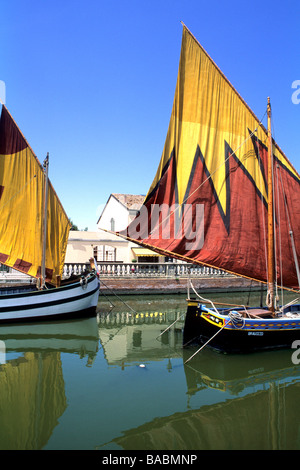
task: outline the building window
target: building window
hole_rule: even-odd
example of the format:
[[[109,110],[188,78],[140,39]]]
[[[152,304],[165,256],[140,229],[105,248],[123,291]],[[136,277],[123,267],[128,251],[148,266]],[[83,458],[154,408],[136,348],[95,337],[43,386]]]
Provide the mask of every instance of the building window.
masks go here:
[[[101,246],[94,246],[94,256],[95,260],[99,262],[102,261],[112,261],[112,262],[116,261],[116,248],[115,248],[111,246],[103,245],[99,245]]]
[[[111,218],[110,223],[111,227],[111,231],[115,232],[115,219],[113,218]]]

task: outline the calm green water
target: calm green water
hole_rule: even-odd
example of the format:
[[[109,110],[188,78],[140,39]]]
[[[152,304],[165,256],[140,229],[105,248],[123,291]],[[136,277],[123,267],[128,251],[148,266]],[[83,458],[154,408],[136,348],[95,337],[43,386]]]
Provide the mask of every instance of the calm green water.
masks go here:
[[[300,367],[292,362],[292,350],[238,356],[222,355],[206,348],[185,366],[184,362],[195,350],[182,350],[182,321],[177,321],[174,326],[160,337],[160,333],[185,312],[186,304],[184,296],[160,297],[125,297],[121,300],[114,297],[100,299],[97,318],[80,321],[0,328],[0,449],[47,449],[144,450],[272,449],[300,449],[300,413],[299,409]],[[248,303],[248,294],[226,297],[228,302]],[[251,297],[250,304],[256,305],[260,300]],[[213,295],[214,300],[224,296]]]

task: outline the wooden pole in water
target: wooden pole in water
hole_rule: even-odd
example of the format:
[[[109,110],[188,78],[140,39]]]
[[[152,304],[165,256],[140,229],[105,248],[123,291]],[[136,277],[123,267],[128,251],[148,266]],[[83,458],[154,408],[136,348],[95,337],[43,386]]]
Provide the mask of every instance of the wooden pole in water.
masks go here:
[[[269,302],[268,306],[274,315],[275,310],[274,295],[274,234],[273,201],[273,151],[272,144],[271,121],[271,111],[270,98],[268,97],[267,113],[268,119],[268,280]]]

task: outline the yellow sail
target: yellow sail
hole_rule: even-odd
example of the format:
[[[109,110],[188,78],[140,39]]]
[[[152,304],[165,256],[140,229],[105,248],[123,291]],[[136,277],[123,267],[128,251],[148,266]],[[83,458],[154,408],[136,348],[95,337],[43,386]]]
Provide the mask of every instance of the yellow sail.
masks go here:
[[[121,235],[152,250],[190,262],[203,264],[262,281],[268,281],[268,271],[265,257],[267,240],[268,170],[268,133],[259,120],[186,27],[183,30],[179,68],[174,100],[167,136],[159,166],[144,203],[137,217]],[[276,240],[278,244],[276,275],[285,286],[298,286],[294,251],[300,262],[300,177],[277,145],[273,141],[273,170],[278,192],[276,199]],[[295,242],[293,248],[289,234],[292,230]]]
[[[45,178],[43,168],[31,149],[5,106],[2,106],[2,110],[0,122],[0,262],[4,264],[36,278],[41,276],[43,233],[43,211],[44,203],[43,199]],[[49,184],[48,197],[46,251],[45,268],[47,281],[56,283],[56,276],[61,276],[63,268],[70,225],[68,218],[51,184]]]
[[[221,209],[226,217],[226,203],[228,199],[228,192],[226,186],[226,166],[224,162],[228,155],[224,155],[225,142],[227,142],[232,151],[253,180],[260,194],[267,200],[266,187],[259,160],[256,156],[251,136],[267,146],[267,132],[247,105],[187,28],[183,25],[182,45],[177,84],[169,127],[163,153],[157,173],[148,192],[148,197],[160,180],[164,169],[173,151],[176,157],[178,203],[181,204],[187,200],[187,191],[192,172],[197,147],[199,147],[205,161],[206,171],[209,176]],[[298,174],[279,150],[275,148],[276,156],[297,179]]]
[[[1,418],[0,441],[0,450],[35,450],[42,449],[48,441],[59,419],[67,408],[67,404],[60,352],[48,351],[43,354],[26,351],[24,355],[0,365],[0,400]]]

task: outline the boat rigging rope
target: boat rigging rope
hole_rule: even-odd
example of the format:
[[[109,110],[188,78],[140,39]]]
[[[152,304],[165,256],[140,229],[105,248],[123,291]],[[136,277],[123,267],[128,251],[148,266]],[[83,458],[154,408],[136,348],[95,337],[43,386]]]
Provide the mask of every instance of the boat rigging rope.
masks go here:
[[[300,297],[299,297],[282,306],[279,310],[281,313],[288,317],[292,317],[299,316],[300,314],[299,312],[286,312],[285,314],[284,310],[289,307],[299,302]]]
[[[264,197],[262,193],[263,192],[260,192],[260,196],[262,204],[261,203],[262,213],[263,227],[264,241],[264,245],[266,269],[267,277],[269,272],[268,265],[267,244],[267,233],[265,216],[264,205]],[[271,291],[268,289],[266,296],[266,304],[268,308],[271,308],[272,304]],[[260,153],[259,145],[257,145],[258,157],[260,162],[261,161],[262,163],[262,159]],[[262,172],[259,172],[260,184],[262,184]],[[277,283],[276,284],[276,300],[278,300],[278,296]],[[272,171],[273,173],[273,169],[272,167]],[[277,310],[277,306],[276,304],[276,308]],[[256,132],[257,128],[255,131]],[[257,135],[256,138],[257,140]],[[275,221],[275,216],[274,219]],[[276,235],[276,230],[275,233]]]
[[[263,224],[264,247],[265,257],[265,265],[266,273],[268,273],[268,268],[267,241],[267,232],[265,215],[264,202],[264,197],[262,192],[260,192],[261,202],[261,208]],[[257,145],[258,157],[260,162],[262,162],[262,158],[261,158],[259,145]],[[261,188],[263,183],[262,178],[262,173],[260,170],[259,175],[260,182]],[[258,137],[256,134],[256,138],[258,141]]]
[[[191,356],[184,362],[184,364],[188,363],[191,359],[203,349],[207,344],[225,328],[230,321],[229,319],[228,322],[224,324],[220,330],[219,330],[204,344]]]
[[[191,356],[184,362],[184,364],[188,363],[191,359],[197,355],[209,342],[213,339],[231,322],[234,327],[238,329],[242,329],[244,327],[245,321],[244,317],[238,312],[234,311],[230,311],[228,317],[229,315],[229,319],[226,323],[225,321],[224,324],[216,333]],[[242,322],[242,326],[238,326],[238,322],[239,323]]]
[[[220,313],[217,309],[212,301],[201,296],[200,295],[196,290],[190,278],[189,281],[189,282],[192,289],[197,297],[201,300],[205,302],[210,303],[213,307],[216,313],[218,314]],[[242,303],[241,305],[229,304],[225,304],[225,303],[221,305],[240,307],[244,308],[246,315],[249,316],[249,314],[246,307]],[[240,314],[243,319],[242,315],[235,311],[235,317]]]
[[[158,335],[156,339],[157,339],[161,336],[167,331],[178,321],[183,317],[185,316],[185,313],[181,315],[173,322],[163,331]]]
[[[245,325],[245,319],[242,315],[242,314],[236,311],[230,311],[229,314],[228,314],[231,320],[233,326],[237,329],[242,329]]]
[[[282,247],[282,243],[281,230],[279,230],[279,238],[278,242],[279,248],[279,261],[280,269],[281,289],[281,302],[283,305],[283,264]],[[279,192],[279,180],[278,176],[279,170],[279,165],[277,164],[275,169],[276,183],[277,202],[278,220],[278,226],[280,229],[281,225],[281,216],[279,198],[280,193]],[[277,286],[277,295],[279,301],[278,285]],[[285,196],[284,194],[284,198],[285,200]],[[275,185],[274,188],[275,190]],[[276,229],[275,232],[276,234]]]
[[[280,177],[280,181],[282,189],[284,201],[284,205],[286,213],[286,215],[289,227],[289,233],[291,241],[294,260],[296,270],[298,281],[299,287],[300,285],[300,272],[297,255],[295,245],[292,227],[291,222],[289,215],[287,204],[286,193],[285,195],[284,188],[282,179],[281,170],[279,173]],[[279,170],[279,165],[278,168]]]
[[[237,329],[243,329],[245,325],[245,319],[241,313],[233,310],[231,310],[228,314],[229,318],[219,330],[189,358],[186,360],[184,364],[188,362],[197,354],[213,339],[231,322],[234,328]],[[191,280],[190,279],[190,284],[192,289],[199,299],[203,300],[203,301],[211,303],[212,306],[217,314],[219,314],[219,313],[213,302],[204,298],[198,294],[193,285]],[[247,310],[245,306],[241,306],[245,309],[246,314],[248,314]],[[187,343],[187,344],[192,341],[192,340]],[[193,338],[194,339],[197,337]]]
[[[203,298],[204,297],[201,297],[195,289],[193,285],[191,280],[190,279],[190,284],[192,289],[194,292],[199,298],[200,299],[206,302],[209,302],[210,303],[217,314],[219,313],[213,302],[211,300]]]
[[[113,295],[117,297],[118,299],[119,300],[124,303],[124,305],[128,307],[130,310],[136,314],[138,314],[138,312],[137,312],[129,305],[122,299],[111,289],[102,281],[104,280],[101,280],[101,284],[103,284],[107,289],[113,293]],[[105,295],[102,290],[102,292],[101,291],[101,290],[99,291],[102,293]]]

